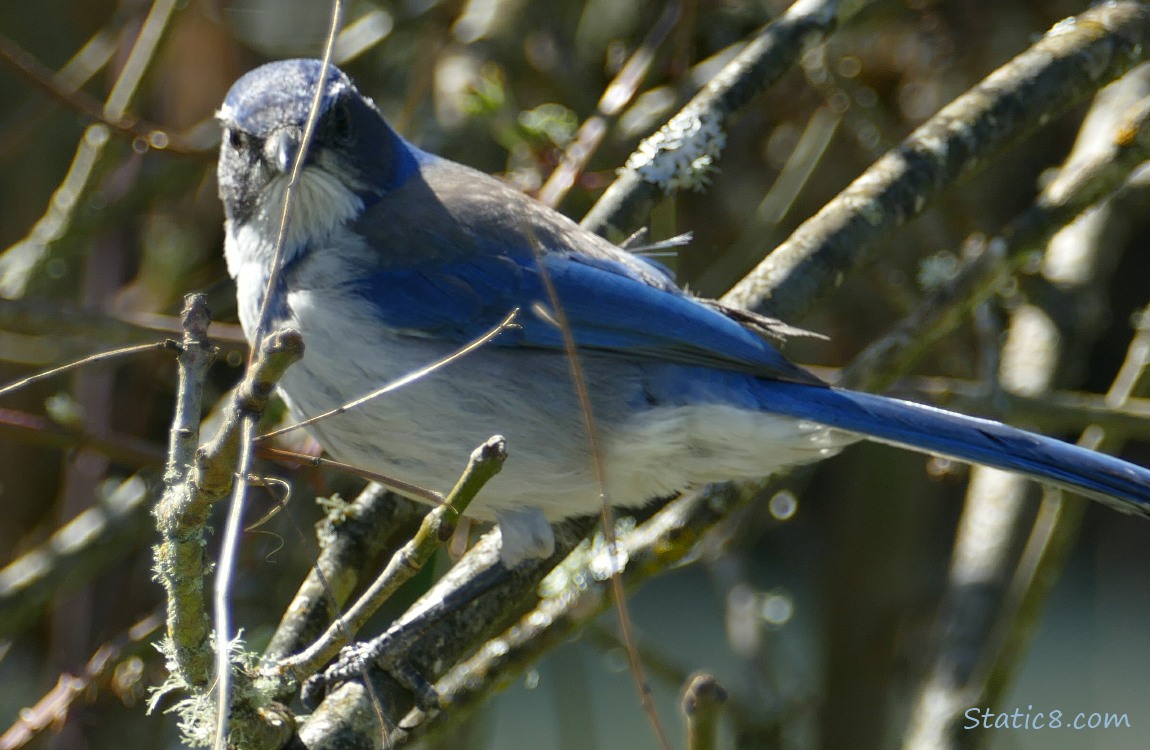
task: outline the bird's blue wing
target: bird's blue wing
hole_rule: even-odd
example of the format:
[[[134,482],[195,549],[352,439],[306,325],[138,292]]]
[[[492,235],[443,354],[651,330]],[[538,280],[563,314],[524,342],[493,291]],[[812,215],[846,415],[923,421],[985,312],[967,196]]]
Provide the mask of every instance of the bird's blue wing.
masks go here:
[[[611,259],[550,252],[542,261],[569,323],[574,340],[580,348],[608,352],[630,357],[716,367],[798,382],[816,383],[818,379],[786,360],[770,343],[725,315],[672,288],[652,286],[629,266]],[[357,282],[357,291],[371,301],[383,323],[415,335],[438,337],[461,342],[482,336],[515,308],[519,308],[518,328],[504,333],[494,341],[497,345],[553,349],[563,349],[563,334],[545,311],[552,308],[536,257],[486,254],[465,260],[417,267],[380,269]]]

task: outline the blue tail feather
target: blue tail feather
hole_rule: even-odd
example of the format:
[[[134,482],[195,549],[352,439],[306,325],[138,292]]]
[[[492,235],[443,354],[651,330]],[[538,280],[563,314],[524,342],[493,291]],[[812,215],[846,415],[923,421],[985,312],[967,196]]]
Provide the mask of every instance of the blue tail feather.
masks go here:
[[[763,380],[760,395],[767,410],[854,433],[875,441],[1014,472],[1096,499],[1122,511],[1150,517],[1150,470],[1114,457],[989,420],[966,416],[932,407],[877,395],[801,384]]]

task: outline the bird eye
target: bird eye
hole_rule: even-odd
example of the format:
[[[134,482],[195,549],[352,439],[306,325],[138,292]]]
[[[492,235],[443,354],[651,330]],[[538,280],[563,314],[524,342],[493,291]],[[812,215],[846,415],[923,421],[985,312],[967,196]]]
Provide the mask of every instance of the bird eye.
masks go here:
[[[352,118],[350,109],[347,103],[341,100],[336,103],[331,112],[329,120],[330,124],[330,130],[334,138],[341,141],[346,141],[350,139],[352,134]]]
[[[228,129],[227,134],[228,142],[233,149],[240,149],[244,144],[244,135],[241,131],[234,129]]]

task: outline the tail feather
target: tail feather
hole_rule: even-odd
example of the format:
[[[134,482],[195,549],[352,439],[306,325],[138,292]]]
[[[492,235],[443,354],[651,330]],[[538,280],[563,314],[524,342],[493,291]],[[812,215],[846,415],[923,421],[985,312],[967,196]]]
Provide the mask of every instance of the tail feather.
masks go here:
[[[1099,500],[1124,512],[1150,517],[1150,470],[1104,454],[985,419],[971,417],[928,406],[872,394],[775,381],[764,381],[763,404],[766,410],[814,422],[896,446],[1014,472]]]

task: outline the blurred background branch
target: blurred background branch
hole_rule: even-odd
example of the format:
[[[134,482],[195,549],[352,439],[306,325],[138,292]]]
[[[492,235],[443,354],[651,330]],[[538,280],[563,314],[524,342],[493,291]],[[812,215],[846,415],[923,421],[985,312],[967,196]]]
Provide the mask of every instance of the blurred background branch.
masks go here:
[[[1138,70],[1121,79],[1122,97],[1089,99],[1145,55],[1146,7],[1125,1],[1088,9],[1086,2],[757,1],[455,0],[406,3],[351,1],[335,58],[415,143],[538,192],[596,227],[649,225],[653,242],[691,231],[693,243],[659,256],[690,288],[715,295],[776,252],[730,299],[765,306],[831,338],[791,342],[788,353],[832,376],[1070,436],[1097,422],[1114,450],[1147,465],[1147,405],[1134,387],[1147,355],[1132,331],[1148,301],[1147,206],[1140,119],[1115,121],[1146,95]],[[1128,712],[1135,723],[1115,747],[1145,744],[1145,625],[1150,616],[1149,529],[1111,512],[1055,499],[1014,501],[996,524],[981,522],[974,492],[963,506],[965,468],[862,445],[781,484],[722,490],[639,521],[631,567],[635,619],[662,714],[674,715],[686,676],[705,668],[729,693],[716,734],[717,747],[1059,747],[1059,736],[956,731],[956,716],[970,706]],[[325,31],[327,4],[300,0],[52,1],[0,6],[0,249],[0,386],[88,354],[177,336],[183,295],[203,290],[215,321],[208,335],[221,354],[202,377],[205,408],[234,388],[246,354],[220,249],[222,217],[214,183],[215,108],[237,75],[268,59],[316,55]],[[143,688],[164,682],[163,659],[144,648],[110,653],[96,670],[89,660],[159,606],[146,523],[177,392],[169,353],[151,353],[0,396],[0,682],[0,722],[12,747],[176,747],[176,720],[142,712]],[[654,745],[615,646],[575,637],[606,607],[601,584],[577,566],[542,600],[528,577],[440,623],[419,623],[402,639],[411,661],[457,703],[436,716],[414,714],[410,692],[387,674],[375,674],[377,697],[436,747],[610,748]],[[272,658],[299,651],[412,533],[421,510],[328,467],[259,462],[261,474],[290,482],[290,493],[255,491],[249,522],[284,508],[242,537],[232,611],[249,647]],[[703,190],[661,190],[638,176],[640,145],[683,110],[719,127],[721,153],[695,171]],[[336,720],[378,741],[377,720],[361,687],[346,683],[300,727],[300,741],[323,747]],[[407,612],[451,562],[443,554],[396,593],[363,632],[413,625]],[[898,156],[915,157],[877,202],[859,201],[852,181]],[[310,523],[320,523],[321,567],[334,603],[312,570]],[[809,233],[832,212],[859,231]],[[276,450],[315,453],[298,431],[278,440]],[[1020,367],[1040,364],[1046,375],[1024,385]],[[221,419],[207,407],[206,431]],[[203,549],[216,560],[216,536]]]

